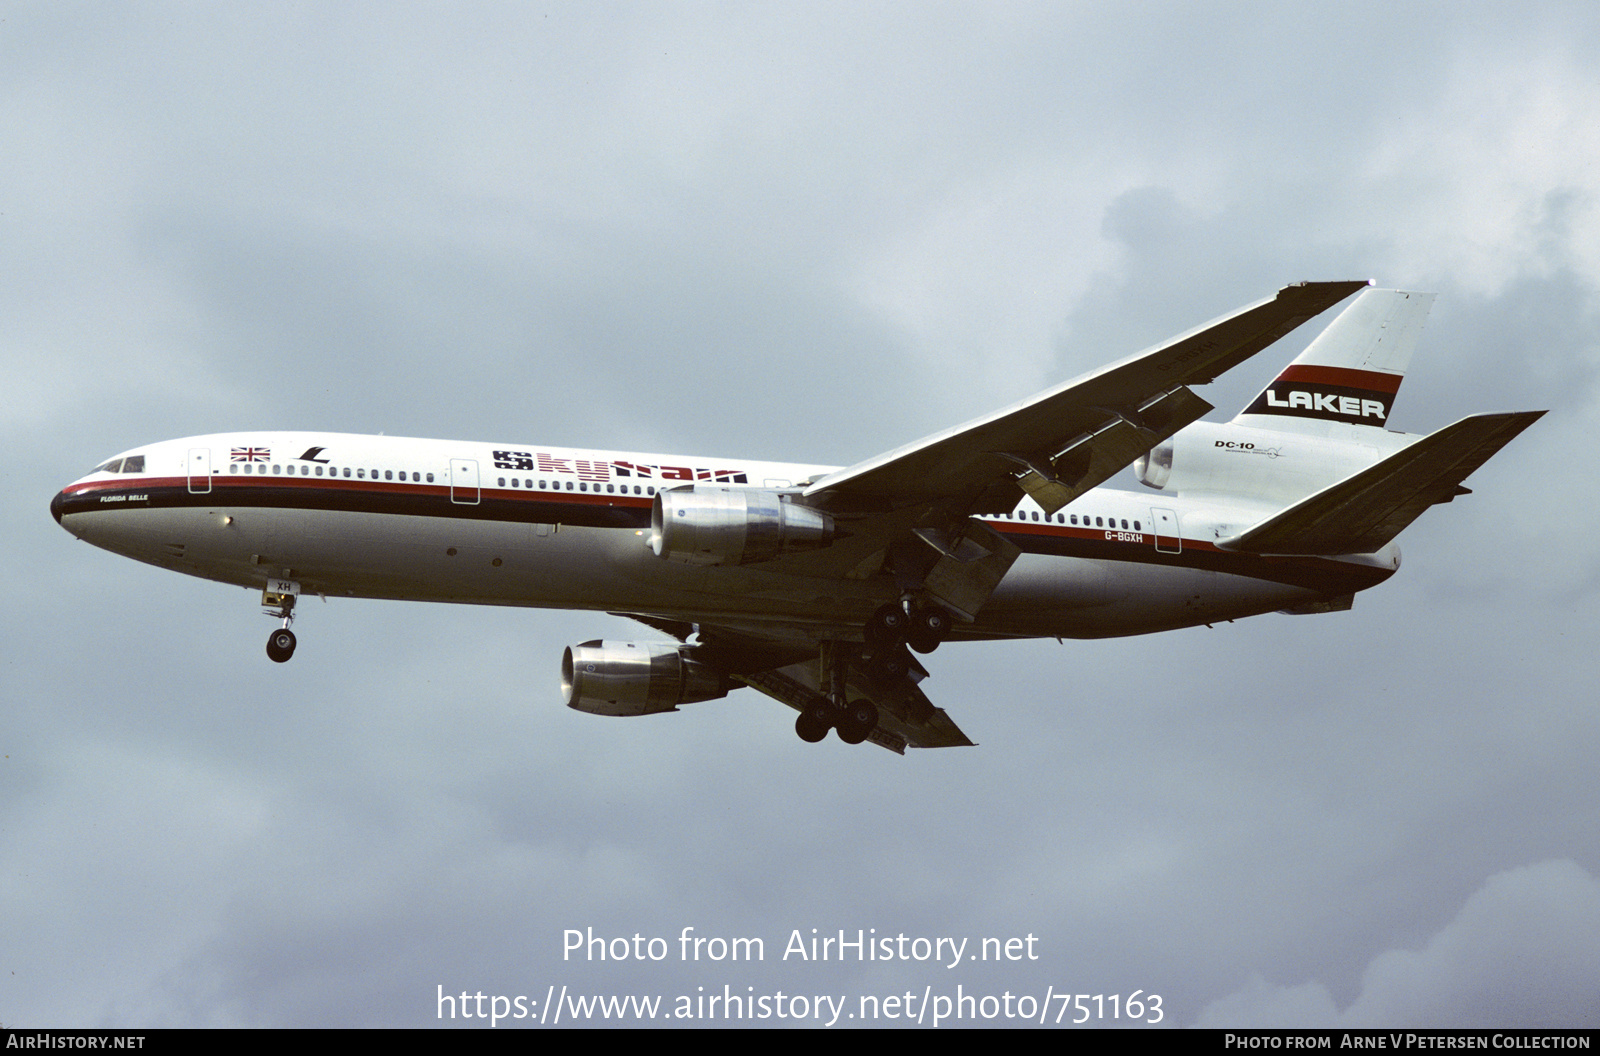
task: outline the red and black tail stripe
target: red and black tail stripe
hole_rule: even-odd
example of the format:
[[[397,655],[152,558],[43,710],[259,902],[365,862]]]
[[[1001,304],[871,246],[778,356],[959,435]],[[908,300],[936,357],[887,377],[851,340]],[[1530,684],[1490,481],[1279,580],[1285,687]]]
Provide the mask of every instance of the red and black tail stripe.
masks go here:
[[[1385,426],[1403,375],[1326,365],[1296,364],[1289,367],[1242,413],[1249,414],[1289,416],[1379,427]]]

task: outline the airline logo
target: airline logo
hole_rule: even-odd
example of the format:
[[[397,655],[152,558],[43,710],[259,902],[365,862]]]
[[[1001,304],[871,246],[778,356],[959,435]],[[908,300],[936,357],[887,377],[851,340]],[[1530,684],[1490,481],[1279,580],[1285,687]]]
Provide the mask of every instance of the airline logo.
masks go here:
[[[581,481],[603,482],[618,478],[637,477],[684,481],[711,481],[727,483],[748,483],[748,473],[735,469],[715,469],[700,467],[653,465],[623,461],[609,461],[556,457],[544,452],[508,451],[497,450],[492,453],[495,468],[546,473],[576,474]]]
[[[1381,427],[1385,425],[1402,376],[1349,368],[1308,365],[1292,365],[1261,393],[1244,413],[1251,414],[1284,415]]]

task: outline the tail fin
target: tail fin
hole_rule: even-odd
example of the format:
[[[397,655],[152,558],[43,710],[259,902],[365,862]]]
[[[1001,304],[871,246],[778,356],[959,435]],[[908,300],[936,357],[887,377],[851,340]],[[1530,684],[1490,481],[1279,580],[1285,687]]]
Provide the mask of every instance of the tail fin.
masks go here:
[[[1410,359],[1419,341],[1434,294],[1370,288],[1362,292],[1309,346],[1233,420],[1234,424],[1268,430],[1358,440],[1367,429],[1383,429]]]

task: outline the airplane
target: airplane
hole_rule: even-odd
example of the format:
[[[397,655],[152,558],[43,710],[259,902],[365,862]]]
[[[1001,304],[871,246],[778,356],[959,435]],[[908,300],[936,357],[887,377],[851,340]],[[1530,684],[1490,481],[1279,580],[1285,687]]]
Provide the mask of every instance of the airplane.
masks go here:
[[[662,713],[750,686],[798,711],[794,729],[804,741],[872,742],[893,751],[974,744],[925,694],[923,657],[944,642],[1044,637],[1084,639],[1149,633],[1270,613],[1340,612],[1400,567],[1395,537],[1429,507],[1468,493],[1460,483],[1545,411],[1472,415],[1427,436],[1387,430],[1389,415],[1433,296],[1349,282],[1305,282],[1001,410],[847,467],[315,432],[242,431],[150,443],[107,460],[56,494],[50,508],[61,527],[98,547],[167,569],[261,591],[262,609],[279,621],[266,650],[280,664],[294,654],[296,601],[310,595],[598,610],[635,619],[669,640],[592,640],[565,649],[561,687],[570,708],[611,717]],[[1234,419],[1201,421],[1213,407],[1193,391],[1358,291],[1360,295]],[[1131,465],[1146,494],[1100,486]]]

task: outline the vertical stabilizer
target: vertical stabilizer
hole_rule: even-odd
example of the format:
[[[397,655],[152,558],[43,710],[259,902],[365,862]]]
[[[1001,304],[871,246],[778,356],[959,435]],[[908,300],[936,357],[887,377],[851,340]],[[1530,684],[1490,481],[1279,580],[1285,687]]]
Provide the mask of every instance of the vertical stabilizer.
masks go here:
[[[1384,428],[1410,358],[1418,343],[1435,295],[1395,290],[1366,289],[1234,420],[1235,424],[1268,430],[1353,439],[1369,428]]]

